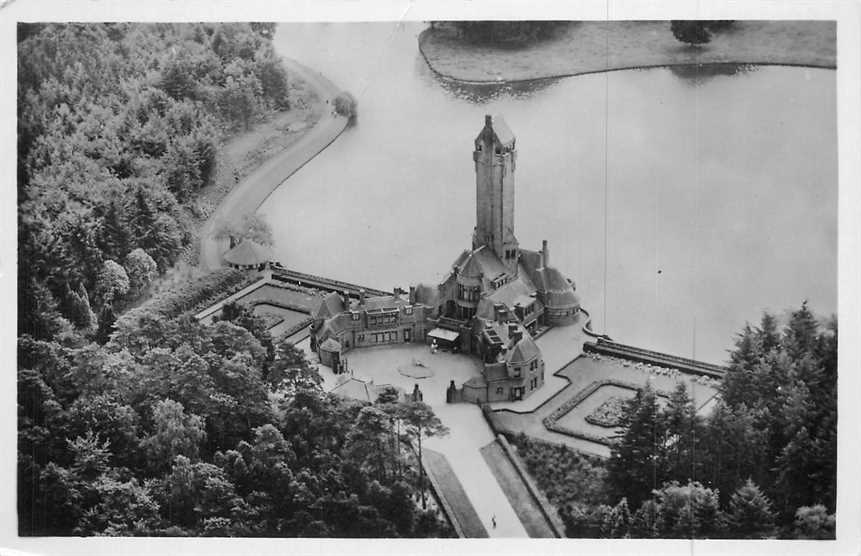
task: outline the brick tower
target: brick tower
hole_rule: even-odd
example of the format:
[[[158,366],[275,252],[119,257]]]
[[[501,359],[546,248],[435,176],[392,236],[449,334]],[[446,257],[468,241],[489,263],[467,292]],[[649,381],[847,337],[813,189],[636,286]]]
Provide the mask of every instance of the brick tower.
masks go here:
[[[501,116],[492,117],[487,114],[484,127],[476,139],[473,155],[476,176],[477,214],[476,226],[473,238],[473,250],[485,245],[493,251],[511,274],[517,274],[518,256],[518,243],[514,233],[514,175],[516,163],[515,137]]]

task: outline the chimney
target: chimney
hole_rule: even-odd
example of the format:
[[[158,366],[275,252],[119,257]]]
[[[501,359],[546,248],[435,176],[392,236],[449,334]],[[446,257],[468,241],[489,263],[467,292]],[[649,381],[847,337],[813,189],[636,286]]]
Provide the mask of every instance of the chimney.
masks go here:
[[[545,268],[550,266],[549,261],[549,254],[548,241],[543,239],[542,244],[542,253],[543,265]]]
[[[409,288],[409,303],[412,305],[416,303],[416,286],[412,285]]]
[[[359,302],[360,306],[364,306],[365,302],[366,293],[364,289],[360,289],[359,292]]]
[[[508,328],[508,335],[511,341],[511,345],[512,347],[518,343],[522,338],[522,333],[518,325],[514,323],[509,323]]]
[[[485,126],[490,127],[492,127],[492,116],[488,114],[486,115],[485,116]]]
[[[505,313],[504,305],[500,303],[496,303],[494,306],[494,317],[496,322],[501,322],[504,311]]]

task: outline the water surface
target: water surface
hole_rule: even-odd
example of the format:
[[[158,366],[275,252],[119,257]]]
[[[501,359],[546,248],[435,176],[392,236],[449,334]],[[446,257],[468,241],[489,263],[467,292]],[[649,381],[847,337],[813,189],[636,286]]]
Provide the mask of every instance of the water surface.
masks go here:
[[[720,363],[744,321],[758,321],[763,309],[781,312],[808,299],[814,310],[825,315],[836,311],[837,183],[835,73],[830,70],[779,67],[725,68],[713,72],[660,69],[613,72],[514,86],[464,87],[436,78],[420,57],[416,39],[424,24],[281,24],[275,39],[277,51],[318,70],[357,96],[359,123],[280,187],[261,208],[274,229],[276,257],[287,267],[382,288],[438,281],[470,239],[476,216],[472,143],[482,126],[485,113],[502,113],[517,137],[516,235],[523,247],[537,249],[542,239],[549,239],[552,262],[573,279],[596,328],[623,342]]]

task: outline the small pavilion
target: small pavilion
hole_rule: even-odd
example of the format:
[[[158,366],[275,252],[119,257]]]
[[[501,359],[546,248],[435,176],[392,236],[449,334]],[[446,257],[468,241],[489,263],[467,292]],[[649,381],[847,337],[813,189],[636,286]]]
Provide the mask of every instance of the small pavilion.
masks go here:
[[[224,262],[231,267],[242,270],[263,270],[268,266],[272,259],[272,253],[270,248],[249,239],[243,239],[235,246],[226,252],[223,256]]]

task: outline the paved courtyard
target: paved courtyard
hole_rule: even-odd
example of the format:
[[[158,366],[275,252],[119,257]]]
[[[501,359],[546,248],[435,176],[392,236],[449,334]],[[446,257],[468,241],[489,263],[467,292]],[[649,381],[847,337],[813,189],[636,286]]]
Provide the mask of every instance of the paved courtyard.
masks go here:
[[[417,383],[424,394],[424,400],[451,431],[444,437],[427,439],[425,446],[444,455],[460,481],[466,494],[484,525],[490,537],[527,537],[526,531],[479,450],[495,439],[478,406],[467,404],[446,404],[445,391],[452,379],[457,387],[471,377],[480,375],[480,365],[477,359],[467,355],[442,352],[431,354],[427,346],[419,344],[401,344],[350,350],[345,356],[354,378],[381,384],[392,384],[410,392]],[[338,378],[327,366],[319,365],[319,371],[324,380],[323,388],[328,391],[338,384]],[[419,369],[433,372],[428,378],[414,378],[402,375],[399,370]],[[312,362],[318,362],[317,356],[310,352],[308,340],[296,345],[307,353]],[[495,515],[496,527],[491,523]],[[424,367],[415,367],[419,361]]]

